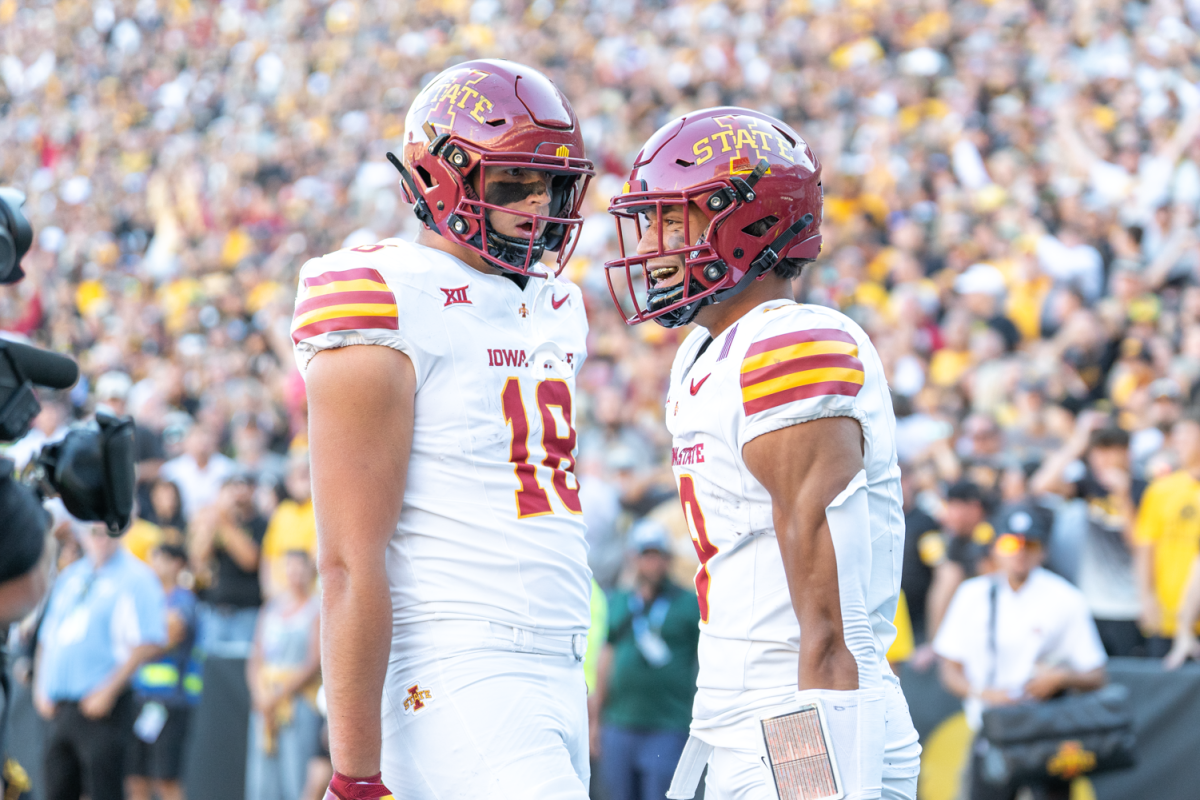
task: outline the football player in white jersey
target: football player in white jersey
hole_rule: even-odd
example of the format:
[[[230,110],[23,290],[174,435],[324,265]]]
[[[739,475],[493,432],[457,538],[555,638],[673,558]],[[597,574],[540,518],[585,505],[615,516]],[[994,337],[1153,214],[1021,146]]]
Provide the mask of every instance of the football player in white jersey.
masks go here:
[[[391,157],[424,228],[415,242],[393,239],[316,258],[302,267],[292,333],[298,362],[306,375],[310,419],[309,436],[323,593],[322,658],[334,776],[326,798],[342,800],[383,797],[447,800],[451,798],[586,798],[589,775],[585,685],[582,664],[590,618],[590,582],[575,466],[574,391],[576,374],[585,356],[586,321],[579,289],[560,277],[581,223],[579,208],[593,169],[585,157],[578,121],[568,101],[542,73],[513,62],[480,60],[458,64],[432,79],[408,112],[402,160]],[[546,252],[558,252],[556,266],[541,263]]]
[[[895,633],[904,534],[901,487],[889,390],[877,352],[862,328],[836,310],[794,302],[791,279],[820,252],[821,193],[819,164],[807,144],[785,123],[755,111],[727,106],[684,115],[661,128],[643,147],[623,192],[611,200],[623,256],[605,265],[614,299],[631,324],[653,319],[668,327],[698,324],[679,349],[672,369],[666,411],[679,493],[700,561],[696,584],[701,610],[700,667],[691,734],[668,797],[690,798],[706,762],[709,800],[785,798],[915,798],[920,748],[904,697],[884,657]]]

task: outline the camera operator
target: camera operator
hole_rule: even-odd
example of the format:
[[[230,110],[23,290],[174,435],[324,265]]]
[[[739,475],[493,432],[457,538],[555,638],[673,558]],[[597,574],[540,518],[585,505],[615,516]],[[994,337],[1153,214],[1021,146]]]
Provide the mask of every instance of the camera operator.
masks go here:
[[[42,506],[45,497],[59,495],[66,510],[78,519],[104,523],[97,529],[114,536],[128,526],[132,514],[134,479],[132,420],[101,412],[90,422],[61,431],[66,416],[52,407],[44,413],[33,386],[64,390],[75,384],[80,373],[74,360],[0,337],[0,443],[11,443],[25,438],[40,415],[38,430],[16,450],[24,465],[24,481],[18,480],[14,461],[0,457],[0,611],[0,626],[10,623],[32,612],[46,593],[46,570],[36,566],[43,557],[50,516]],[[19,263],[33,241],[33,230],[21,212],[24,196],[11,188],[0,187],[0,285],[15,283],[25,276]],[[10,695],[4,638],[0,636],[0,762],[3,758]]]

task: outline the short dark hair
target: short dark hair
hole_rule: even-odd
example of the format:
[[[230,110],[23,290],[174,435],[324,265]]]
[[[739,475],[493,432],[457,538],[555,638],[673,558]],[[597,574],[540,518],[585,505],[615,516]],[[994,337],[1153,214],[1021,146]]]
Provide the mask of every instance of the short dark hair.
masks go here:
[[[950,486],[947,491],[947,501],[976,502],[984,505],[984,497],[982,489],[976,484],[968,480],[959,480]]]
[[[1128,448],[1130,444],[1130,436],[1128,432],[1116,426],[1108,426],[1093,431],[1089,438],[1089,449],[1100,448],[1113,448],[1117,447]]]

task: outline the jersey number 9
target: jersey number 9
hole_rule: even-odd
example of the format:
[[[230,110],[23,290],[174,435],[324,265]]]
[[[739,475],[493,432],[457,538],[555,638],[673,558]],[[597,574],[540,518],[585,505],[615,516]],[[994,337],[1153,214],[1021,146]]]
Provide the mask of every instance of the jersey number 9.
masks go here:
[[[708,538],[704,516],[698,501],[693,479],[691,475],[684,474],[679,476],[679,494],[683,510],[700,563],[695,579],[699,608],[702,622],[707,624],[709,615],[708,597],[710,584],[710,574],[707,568],[707,562],[720,551]]]

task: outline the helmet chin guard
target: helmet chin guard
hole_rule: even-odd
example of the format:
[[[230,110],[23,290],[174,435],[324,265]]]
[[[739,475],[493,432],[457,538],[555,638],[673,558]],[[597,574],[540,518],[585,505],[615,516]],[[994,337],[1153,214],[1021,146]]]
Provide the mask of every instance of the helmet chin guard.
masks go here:
[[[653,319],[670,328],[690,323],[702,306],[731,299],[786,258],[813,260],[819,254],[821,207],[820,166],[808,146],[788,125],[757,111],[726,106],[685,115],[664,126],[643,147],[622,193],[612,198],[608,211],[616,219],[620,257],[605,263],[611,296],[629,325]],[[647,248],[642,216],[652,211],[656,220],[662,220],[665,209],[684,207],[683,242],[667,247],[660,224],[656,246]],[[665,258],[677,260],[684,275],[680,283],[667,287],[655,284],[648,262]],[[706,230],[694,232],[689,208],[702,211]],[[635,252],[631,255],[625,230],[631,226],[636,233]]]
[[[586,158],[578,121],[570,104],[549,79],[535,69],[503,60],[474,60],[457,65],[436,76],[417,97],[407,115],[402,158],[388,157],[401,173],[403,198],[414,205],[416,215],[431,231],[477,253],[496,268],[523,275],[546,276],[547,271],[540,261],[546,251],[558,253],[553,274],[560,274],[573,251],[582,221],[579,210],[595,168]],[[487,203],[486,168],[538,170],[550,174],[550,206],[543,215]],[[528,236],[502,235],[488,219],[493,210],[525,219],[529,226]]]

